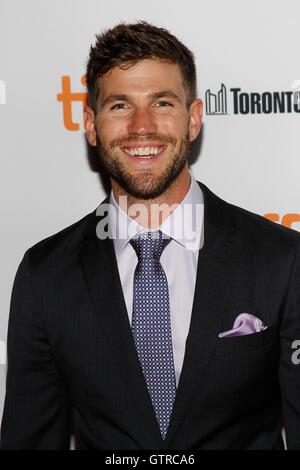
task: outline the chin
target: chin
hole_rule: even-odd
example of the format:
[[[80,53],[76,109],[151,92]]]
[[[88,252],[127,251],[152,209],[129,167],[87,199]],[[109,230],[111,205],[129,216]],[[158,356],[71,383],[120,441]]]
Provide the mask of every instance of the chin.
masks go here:
[[[140,199],[153,199],[160,196],[167,188],[169,185],[168,181],[162,180],[158,177],[148,177],[150,176],[144,177],[141,176],[137,177],[133,177],[129,182],[128,179],[124,185],[123,181],[123,186],[126,191],[134,197]]]

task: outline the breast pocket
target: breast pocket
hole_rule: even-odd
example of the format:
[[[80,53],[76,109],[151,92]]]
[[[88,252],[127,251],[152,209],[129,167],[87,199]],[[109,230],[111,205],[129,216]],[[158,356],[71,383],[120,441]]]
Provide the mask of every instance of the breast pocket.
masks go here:
[[[273,344],[278,338],[278,330],[276,326],[272,326],[263,331],[256,333],[245,335],[232,337],[228,337],[218,338],[216,342],[214,352],[216,356],[239,355],[249,353],[261,349],[265,348]]]

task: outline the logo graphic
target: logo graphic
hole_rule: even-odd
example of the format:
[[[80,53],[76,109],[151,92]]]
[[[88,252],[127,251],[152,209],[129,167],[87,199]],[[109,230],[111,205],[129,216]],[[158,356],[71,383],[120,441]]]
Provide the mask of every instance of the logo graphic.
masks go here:
[[[79,123],[73,121],[73,109],[72,105],[76,102],[81,102],[83,105],[88,103],[88,95],[86,91],[82,92],[71,92],[71,78],[68,76],[61,76],[62,91],[56,95],[57,101],[62,102],[63,114],[63,120],[65,128],[70,131],[79,131],[80,127]],[[81,82],[84,87],[86,86],[86,75],[82,75]]]
[[[277,213],[268,213],[262,216],[266,217],[265,218],[270,220],[276,223],[278,223],[285,227],[300,231],[300,214],[296,213],[288,213],[284,215],[280,219],[280,215]]]
[[[227,91],[225,86],[222,82],[220,90],[216,93],[218,94],[211,93],[210,89],[207,90],[205,94],[206,113],[209,115],[226,115],[227,113]]]
[[[273,114],[296,113],[300,113],[300,80],[297,80],[292,83],[292,90],[282,91],[265,91],[261,92],[253,91],[245,91],[240,87],[229,88],[229,104],[227,98],[227,90],[223,82],[219,91],[215,95],[209,88],[205,93],[206,115],[227,115],[231,113],[235,115],[249,115]],[[228,103],[229,105],[229,113],[228,110]]]
[[[0,104],[6,104],[6,85],[4,81],[2,80],[0,80]]]

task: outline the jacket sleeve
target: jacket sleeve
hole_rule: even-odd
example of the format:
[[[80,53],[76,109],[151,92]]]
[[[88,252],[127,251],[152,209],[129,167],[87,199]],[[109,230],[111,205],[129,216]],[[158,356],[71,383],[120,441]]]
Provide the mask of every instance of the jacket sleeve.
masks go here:
[[[8,363],[5,402],[1,430],[1,450],[27,450],[68,449],[70,442],[70,405],[67,390],[62,377],[53,357],[49,343],[38,312],[33,304],[35,295],[30,276],[29,256],[27,250],[20,264],[15,278],[11,297],[7,344],[7,355]]]
[[[298,244],[290,274],[289,284],[281,327],[281,350],[279,376],[282,398],[284,425],[286,434],[287,448],[290,450],[300,450],[300,349],[300,254],[300,242]]]

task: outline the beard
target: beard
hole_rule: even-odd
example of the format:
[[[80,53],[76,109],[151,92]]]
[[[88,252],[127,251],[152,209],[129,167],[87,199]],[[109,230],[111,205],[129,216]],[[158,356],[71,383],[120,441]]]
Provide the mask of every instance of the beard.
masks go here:
[[[132,139],[119,139],[112,142],[109,148],[103,147],[100,140],[97,135],[97,152],[103,165],[110,177],[118,183],[127,193],[136,198],[145,200],[153,199],[158,197],[165,192],[181,173],[189,157],[191,144],[187,133],[185,137],[181,142],[179,150],[171,152],[170,159],[165,169],[158,176],[153,174],[151,168],[146,168],[141,170],[135,175],[131,174],[121,160],[114,151],[115,148],[133,141]],[[161,135],[157,140],[157,135],[153,138],[156,142],[171,143],[174,149],[178,140],[174,137]],[[136,139],[135,142],[140,141]]]

